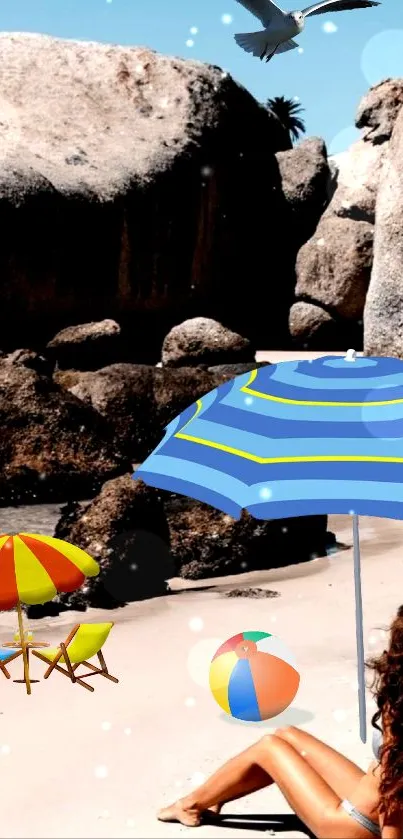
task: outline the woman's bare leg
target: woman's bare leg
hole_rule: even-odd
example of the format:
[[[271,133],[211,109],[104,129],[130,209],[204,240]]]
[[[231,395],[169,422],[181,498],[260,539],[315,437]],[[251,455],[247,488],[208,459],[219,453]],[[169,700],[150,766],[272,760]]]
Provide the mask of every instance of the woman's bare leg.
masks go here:
[[[202,812],[216,807],[220,808],[225,803],[247,795],[269,786],[274,782],[270,775],[260,766],[249,759],[258,744],[254,745],[226,763],[201,786],[185,798],[168,807],[161,809],[158,814],[158,819],[164,821],[179,821],[190,826],[197,826],[200,822]],[[220,777],[225,769],[225,775],[231,776],[231,794],[220,798],[200,810],[191,806],[193,797],[198,796],[205,788],[215,783],[215,779]]]
[[[333,790],[340,799],[349,798],[365,773],[355,764],[343,755],[312,735],[294,726],[289,726],[275,730],[275,736],[288,742],[325,781]],[[273,780],[263,768],[252,764],[244,775],[242,784],[238,793],[234,793],[230,800],[232,801],[258,791],[273,784]],[[160,811],[160,819],[169,818],[172,813],[172,808],[168,807]],[[219,812],[224,802],[219,803],[208,808],[217,814]]]
[[[266,735],[257,743],[236,757],[229,761],[199,788],[172,806],[161,811],[159,817],[163,820],[178,821],[189,826],[197,826],[201,822],[202,813],[215,804],[221,804],[247,794],[251,791],[252,782],[266,781],[265,786],[275,782],[296,814],[311,830],[318,837],[354,837],[368,836],[368,832],[360,828],[340,807],[340,798],[323,779],[291,745],[275,735]]]
[[[319,774],[341,799],[349,798],[365,774],[357,765],[333,748],[304,730],[291,726],[277,729],[275,735],[283,739],[293,746],[309,764]]]

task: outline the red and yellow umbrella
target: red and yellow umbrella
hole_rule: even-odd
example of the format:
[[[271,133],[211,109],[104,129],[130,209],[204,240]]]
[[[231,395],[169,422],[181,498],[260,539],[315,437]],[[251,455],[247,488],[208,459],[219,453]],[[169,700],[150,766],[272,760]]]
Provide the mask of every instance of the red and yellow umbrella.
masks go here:
[[[63,540],[47,536],[35,534],[20,533],[12,536],[5,534],[0,534],[0,610],[7,610],[17,607],[20,637],[24,661],[24,670],[28,693],[30,693],[30,686],[27,655],[24,638],[21,604],[34,605],[41,604],[53,599],[58,592],[69,593],[80,587],[86,578],[96,576],[99,572],[99,566],[85,551]]]

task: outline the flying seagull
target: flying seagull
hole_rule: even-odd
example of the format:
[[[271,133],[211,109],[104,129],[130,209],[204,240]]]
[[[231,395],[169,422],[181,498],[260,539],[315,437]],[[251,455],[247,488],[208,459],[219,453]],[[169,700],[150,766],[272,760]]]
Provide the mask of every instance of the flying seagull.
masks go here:
[[[267,62],[276,54],[282,53],[297,48],[298,44],[292,39],[305,29],[305,17],[331,12],[351,10],[381,5],[373,0],[322,0],[300,11],[286,12],[282,10],[271,0],[236,0],[259,19],[264,29],[257,32],[235,34],[235,41],[242,49]]]

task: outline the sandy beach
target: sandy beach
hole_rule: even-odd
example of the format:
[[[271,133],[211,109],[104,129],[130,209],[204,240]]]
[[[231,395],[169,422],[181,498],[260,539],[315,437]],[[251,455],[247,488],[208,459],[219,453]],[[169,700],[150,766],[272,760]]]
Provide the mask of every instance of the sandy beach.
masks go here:
[[[56,618],[29,622],[36,639],[58,644],[78,621],[114,620],[115,625],[104,649],[109,671],[120,679],[118,686],[96,676],[93,695],[56,673],[43,681],[44,664],[33,658],[31,676],[40,679],[29,698],[23,685],[2,679],[0,714],[0,761],[3,796],[1,836],[11,839],[94,837],[178,837],[190,829],[157,823],[154,811],[199,783],[223,761],[279,725],[296,724],[324,739],[364,767],[371,757],[370,742],[364,745],[359,740],[354,615],[352,537],[350,517],[329,517],[329,529],[335,532],[341,549],[330,556],[285,568],[193,583],[178,579],[171,581],[173,595],[136,603],[112,612],[65,613]],[[253,629],[276,633],[294,650],[301,675],[301,687],[291,707],[278,718],[259,724],[242,723],[226,716],[214,702],[207,685],[209,662],[219,644],[234,633]],[[366,655],[383,648],[385,629],[399,604],[398,582],[402,574],[403,522],[364,518],[360,522]],[[225,807],[222,827],[204,825],[193,835],[251,837],[262,829],[275,831],[273,835],[292,837],[304,835],[289,825],[290,808],[275,787]],[[36,528],[37,532],[50,532],[50,520],[41,508],[16,508],[7,529]],[[279,596],[272,599],[226,598],[225,591],[239,586],[257,586],[277,591]],[[0,614],[0,644],[11,639],[16,627],[15,613]],[[22,677],[22,658],[10,664],[13,679]],[[374,711],[368,694],[368,721]],[[271,352],[263,357],[276,360]]]
[[[82,619],[90,621],[110,619],[117,621],[104,651],[111,672],[121,679],[117,686],[101,678],[94,680],[94,695],[57,674],[34,685],[31,698],[26,695],[24,685],[2,682],[0,754],[3,796],[1,835],[13,839],[48,837],[175,837],[189,831],[176,825],[162,825],[155,820],[154,809],[196,784],[228,757],[280,724],[297,724],[325,739],[363,766],[370,757],[370,746],[359,741],[356,678],[352,550],[343,550],[329,557],[271,572],[256,572],[213,581],[210,591],[203,590],[207,582],[190,585],[181,580],[171,582],[177,594],[129,606],[112,613],[89,611],[31,623],[36,639],[56,642],[65,637],[73,624]],[[216,705],[205,684],[211,654],[222,640],[243,629],[259,629],[277,633],[295,651],[301,674],[301,686],[294,703],[282,716],[261,724],[240,723],[227,717]],[[361,519],[361,531],[366,653],[383,645],[383,631],[398,604],[397,580],[401,579],[403,523],[376,519]],[[279,792],[273,788],[227,807],[228,812],[246,815],[259,813],[268,829],[275,827],[278,815],[291,812]],[[226,599],[222,592],[239,584],[273,588],[281,594],[273,600]],[[223,835],[254,837],[260,823],[244,822],[237,828],[233,822],[223,826]],[[333,517],[328,522],[342,543],[351,544],[350,519]],[[13,613],[1,614],[0,641],[9,640],[16,623]],[[44,669],[39,660],[32,660],[32,677],[41,678]],[[204,826],[198,831],[201,836],[218,836],[217,826]],[[10,666],[14,678],[21,676],[21,658]],[[276,835],[294,837],[302,834],[283,827]],[[369,702],[368,717],[374,711]]]

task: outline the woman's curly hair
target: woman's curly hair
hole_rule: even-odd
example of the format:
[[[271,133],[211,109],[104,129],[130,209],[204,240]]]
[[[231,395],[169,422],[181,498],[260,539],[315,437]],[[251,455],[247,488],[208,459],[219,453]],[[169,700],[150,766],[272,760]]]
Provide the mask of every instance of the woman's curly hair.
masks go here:
[[[380,750],[379,758],[381,765],[381,773],[379,790],[380,796],[379,812],[388,817],[403,806],[403,606],[400,606],[396,616],[390,628],[389,648],[380,655],[369,660],[366,665],[373,671],[374,676],[372,690],[378,709],[372,718],[372,724],[376,729],[381,730],[378,721],[383,718],[384,728],[387,724],[387,735]]]

